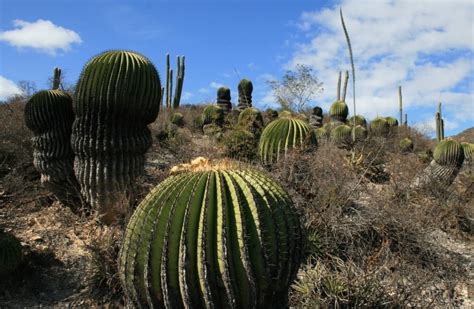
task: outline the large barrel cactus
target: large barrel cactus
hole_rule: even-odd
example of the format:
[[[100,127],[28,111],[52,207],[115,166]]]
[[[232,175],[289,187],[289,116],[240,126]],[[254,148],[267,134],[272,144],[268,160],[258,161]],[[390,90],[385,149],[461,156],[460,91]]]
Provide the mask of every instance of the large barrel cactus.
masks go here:
[[[347,117],[349,112],[348,107],[344,101],[335,101],[331,106],[329,112],[330,117],[332,122],[335,122],[346,123]]]
[[[356,127],[352,127],[352,134],[351,132],[352,137],[352,141],[356,143],[366,140],[367,136],[368,136],[368,132],[365,126],[359,125],[354,126]]]
[[[433,159],[428,167],[415,177],[415,178],[411,185],[412,188],[425,188],[430,186],[434,183],[438,183],[448,187],[453,182],[459,171],[464,161],[464,153],[461,144],[454,140],[450,139],[445,139],[437,144],[433,153]]]
[[[383,117],[377,117],[371,121],[370,126],[370,130],[373,135],[380,136],[385,136],[389,134],[390,130],[390,126],[386,119]]]
[[[220,87],[217,91],[217,98],[216,102],[218,106],[222,108],[225,112],[229,112],[232,108],[231,99],[231,93],[229,88],[225,87]]]
[[[234,161],[209,162],[202,157],[191,163],[171,169],[178,174],[167,179],[152,190],[132,215],[126,230],[119,260],[120,277],[126,294],[133,304],[139,307],[162,308],[258,308],[284,306],[289,285],[296,273],[299,264],[301,233],[298,219],[289,196],[277,183],[260,171],[238,166]]]
[[[360,115],[356,115],[351,117],[347,120],[347,124],[354,126],[361,126],[365,128],[367,127],[367,122],[364,116]]]
[[[247,79],[243,79],[239,82],[238,87],[238,92],[239,96],[238,109],[244,109],[250,107],[252,107],[252,99],[253,85],[251,81]]]
[[[81,206],[80,192],[79,185],[75,177],[73,168],[74,160],[74,153],[70,143],[72,127],[74,119],[72,97],[59,89],[60,75],[60,70],[56,67],[54,75],[53,90],[45,90],[35,93],[28,101],[25,107],[24,117],[26,126],[33,132],[34,137],[32,137],[34,165],[41,174],[41,183],[58,198],[62,203],[70,207],[74,210],[78,210]]]
[[[74,107],[76,118],[73,126],[72,145],[76,154],[75,173],[81,185],[81,191],[86,200],[103,216],[104,222],[113,220],[120,207],[128,207],[128,201],[132,198],[136,179],[144,170],[145,153],[152,144],[151,133],[147,126],[155,120],[159,111],[161,94],[160,78],[154,65],[146,58],[138,53],[126,51],[106,51],[91,59],[82,70],[76,91],[76,99]]]
[[[14,236],[0,229],[0,276],[5,276],[11,273],[17,269],[22,260],[22,247],[20,241]]]
[[[331,142],[340,147],[347,147],[351,145],[352,141],[352,128],[349,126],[343,124],[339,126],[330,131],[330,138]]]
[[[300,119],[293,117],[286,117],[282,118],[278,118],[266,126],[262,133],[259,144],[259,152],[261,160],[265,164],[270,164],[278,161],[283,151],[285,153],[290,149],[297,147],[303,147],[307,145],[313,145],[317,144],[316,134],[308,123]]]

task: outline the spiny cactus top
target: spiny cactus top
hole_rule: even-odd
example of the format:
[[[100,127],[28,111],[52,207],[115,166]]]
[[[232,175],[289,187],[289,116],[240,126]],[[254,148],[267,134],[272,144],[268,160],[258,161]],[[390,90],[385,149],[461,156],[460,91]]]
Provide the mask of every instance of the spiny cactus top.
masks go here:
[[[363,127],[367,127],[367,122],[364,116],[360,115],[356,115],[351,117],[347,120],[347,124],[353,126],[355,121],[355,126],[359,126],[358,125]]]
[[[463,149],[464,154],[464,158],[465,162],[474,163],[474,144],[472,143],[462,142],[461,145]]]
[[[148,124],[155,120],[159,111],[161,95],[161,85],[159,76],[155,67],[147,58],[140,54],[128,51],[113,50],[101,53],[90,60],[86,65],[81,73],[76,92],[75,113],[80,117],[93,113],[99,119],[109,120],[113,118],[117,121],[136,122]]]
[[[450,139],[445,139],[437,144],[434,150],[433,155],[434,160],[439,164],[443,166],[454,166],[459,167],[462,165],[464,158],[464,152],[461,144],[454,140]]]
[[[337,101],[332,104],[330,108],[329,113],[331,120],[345,123],[349,112],[348,107],[344,101]]]
[[[405,153],[407,152],[411,152],[414,148],[414,145],[411,139],[407,138],[403,138],[405,139],[400,140],[399,145],[400,150]]]
[[[3,276],[8,274],[14,271],[18,267],[21,262],[22,258],[22,249],[20,241],[14,236],[10,234],[5,232],[0,229],[0,275]]]
[[[239,99],[239,107],[244,108],[253,106],[252,105],[252,99],[253,85],[251,81],[247,79],[242,79],[239,83],[238,87]]]
[[[350,126],[342,124],[331,130],[330,134],[330,138],[332,142],[338,145],[346,145],[350,144],[352,140],[352,135],[351,137],[352,132],[352,128]]]
[[[190,163],[172,168],[173,175],[154,188],[138,207],[128,223],[119,259],[120,278],[127,296],[139,307],[162,308],[254,308],[284,306],[289,284],[296,273],[299,264],[301,234],[298,219],[289,196],[280,185],[260,171],[242,166],[233,161],[210,162],[203,158],[197,158]]]
[[[385,119],[387,122],[389,126],[389,127],[393,127],[398,126],[398,120],[396,118],[392,117],[385,117]]]
[[[217,91],[217,102],[216,102],[220,107],[224,108],[225,111],[230,111],[228,110],[232,109],[231,98],[231,93],[229,88],[225,87],[220,87]]]
[[[293,117],[286,117],[282,118],[279,118],[267,125],[262,133],[259,144],[259,153],[262,161],[265,164],[273,163],[278,161],[282,152],[286,153],[290,149],[296,147],[302,147],[306,145],[313,145],[317,144],[317,141],[315,133],[306,121]]]
[[[215,105],[209,105],[204,108],[201,118],[202,124],[202,125],[213,124],[222,125],[223,122],[225,117],[224,109],[219,106]]]
[[[370,130],[374,133],[378,135],[384,135],[388,134],[390,127],[386,119],[382,117],[376,117],[375,119],[371,121],[370,126]]]

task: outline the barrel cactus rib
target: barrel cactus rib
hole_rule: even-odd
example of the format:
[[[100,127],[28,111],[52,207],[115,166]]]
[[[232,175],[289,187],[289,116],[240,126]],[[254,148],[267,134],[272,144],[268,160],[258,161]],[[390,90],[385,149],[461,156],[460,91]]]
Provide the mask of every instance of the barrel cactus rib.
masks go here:
[[[135,305],[142,307],[175,308],[186,307],[216,307],[255,308],[264,306],[281,305],[286,299],[288,287],[295,274],[300,255],[296,250],[300,250],[301,233],[298,219],[288,196],[280,186],[261,172],[240,166],[236,162],[222,161],[211,165],[207,161],[201,166],[192,166],[176,175],[172,176],[156,187],[139,206],[131,218],[127,228],[119,259],[122,282],[128,296]]]

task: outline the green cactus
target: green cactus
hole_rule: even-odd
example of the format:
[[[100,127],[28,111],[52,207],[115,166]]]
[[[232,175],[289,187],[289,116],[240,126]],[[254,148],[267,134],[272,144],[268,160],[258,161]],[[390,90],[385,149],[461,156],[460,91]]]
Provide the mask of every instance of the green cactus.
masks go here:
[[[403,153],[408,153],[413,151],[414,147],[414,145],[411,139],[407,138],[403,138],[405,139],[400,140],[399,145],[400,151]]]
[[[232,108],[231,97],[231,93],[229,88],[225,87],[220,87],[217,91],[217,98],[216,102],[218,106],[222,108],[226,113],[229,112]]]
[[[387,122],[390,128],[398,126],[399,124],[397,119],[393,117],[385,117],[385,119]]]
[[[439,183],[445,186],[449,186],[454,180],[459,172],[464,160],[464,153],[462,145],[453,139],[445,139],[437,144],[433,153],[433,159],[428,167],[416,176],[411,185],[412,188],[424,188],[432,186],[433,182]]]
[[[225,150],[224,153],[226,157],[245,161],[252,160],[256,157],[258,146],[258,139],[252,132],[241,129],[231,130],[225,137],[223,142]]]
[[[317,128],[321,128],[323,125],[324,116],[323,115],[323,111],[321,107],[317,106],[315,106],[312,110],[311,114],[309,117],[309,124],[314,127]]]
[[[326,141],[330,136],[330,132],[328,131],[323,127],[315,129],[315,134],[318,142]]]
[[[222,125],[224,121],[225,115],[224,109],[216,105],[209,105],[205,107],[201,116],[201,121],[203,126],[209,124],[215,124],[219,126],[221,126]]]
[[[72,128],[74,117],[72,98],[66,93],[58,89],[60,82],[60,70],[56,67],[53,81],[53,90],[46,90],[40,91],[30,97],[25,107],[24,117],[26,126],[33,132],[34,137],[32,137],[34,165],[41,174],[41,182],[50,191],[65,205],[76,211],[81,208],[80,190],[79,185],[74,174],[73,163],[74,165],[74,154],[70,141]]]
[[[0,229],[0,276],[2,277],[10,274],[17,269],[22,260],[22,247],[20,241],[14,236]]]
[[[173,124],[180,127],[184,126],[184,117],[182,113],[176,112],[174,114],[173,112],[170,122]]]
[[[246,79],[242,79],[239,83],[238,88],[239,100],[238,105],[238,109],[244,109],[250,107],[252,107],[252,99],[253,85],[251,81]]]
[[[347,117],[349,112],[348,107],[344,101],[335,101],[331,106],[329,112],[330,117],[332,122],[341,123],[346,123]]]
[[[350,126],[346,125],[340,125],[331,130],[330,135],[330,141],[338,146],[345,147],[349,146],[352,142],[352,129]]]
[[[240,129],[246,130],[252,132],[258,139],[260,136],[264,126],[264,122],[263,117],[261,113],[258,109],[254,108],[246,108],[239,113],[237,125]]]
[[[347,124],[353,126],[361,126],[365,128],[367,127],[367,122],[364,116],[360,115],[356,115],[351,117],[347,120]]]
[[[370,131],[375,135],[382,136],[386,136],[390,131],[390,127],[386,119],[382,117],[376,117],[370,124]]]
[[[278,161],[283,151],[286,154],[289,149],[311,145],[316,145],[317,141],[316,136],[307,122],[295,117],[285,117],[283,118],[278,118],[266,126],[262,133],[259,144],[259,152],[261,160],[265,164],[270,164]]]
[[[360,142],[364,141],[367,137],[368,136],[368,132],[366,128],[364,126],[360,125],[355,125],[357,126],[353,127],[352,128],[351,134],[353,138],[353,142]]]
[[[472,165],[474,162],[474,144],[472,143],[462,142],[461,145],[463,149],[464,155],[464,162]]]
[[[280,112],[278,117],[281,118],[286,118],[294,116],[292,115],[294,114],[290,111],[288,110],[284,110]]]
[[[74,107],[76,115],[73,127],[72,142],[73,149],[76,154],[75,172],[81,186],[81,191],[86,200],[103,216],[103,221],[107,223],[116,219],[117,211],[123,212],[128,204],[132,200],[136,179],[144,170],[145,153],[152,143],[151,133],[147,126],[155,120],[159,112],[161,91],[161,85],[158,73],[153,64],[143,56],[137,53],[126,51],[106,51],[91,59],[83,69],[76,90],[76,99]]]
[[[270,122],[278,118],[279,117],[279,113],[276,110],[269,108],[265,111],[264,115],[268,122]]]
[[[179,108],[181,98],[185,72],[185,56],[177,56],[176,81],[175,89],[173,98],[173,71],[170,65],[170,55],[166,53],[166,87],[165,91],[162,90],[161,96],[166,95],[166,108]]]
[[[171,171],[177,174],[168,178],[151,191],[135,211],[127,226],[119,258],[119,274],[127,297],[138,307],[161,308],[255,308],[285,306],[289,286],[298,269],[301,251],[301,232],[298,217],[289,196],[279,184],[258,170],[240,166],[234,161],[223,161],[212,163],[203,158],[197,158],[190,164],[174,167]]]

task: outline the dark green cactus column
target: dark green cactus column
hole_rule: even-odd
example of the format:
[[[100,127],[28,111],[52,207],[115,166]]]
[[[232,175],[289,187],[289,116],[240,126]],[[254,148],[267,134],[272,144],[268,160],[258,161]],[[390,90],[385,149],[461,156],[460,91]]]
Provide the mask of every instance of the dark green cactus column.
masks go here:
[[[119,274],[126,294],[135,306],[143,308],[285,308],[289,285],[298,271],[301,254],[301,232],[299,220],[289,196],[281,186],[262,172],[231,161],[210,162],[203,158],[196,158],[193,162],[171,169],[177,174],[160,183],[141,203],[132,216],[127,226],[119,258]]]
[[[237,109],[241,110],[250,107],[252,107],[252,99],[253,85],[251,81],[246,79],[242,79],[239,83],[238,88],[239,100]]]
[[[34,165],[41,174],[41,182],[51,192],[65,205],[76,211],[81,208],[80,189],[73,170],[74,156],[70,141],[73,122],[74,118],[72,98],[66,93],[58,89],[60,82],[60,76],[61,70],[56,68],[54,73],[53,84],[53,90],[48,90],[40,91],[33,95],[26,104],[24,117],[26,126],[33,132],[34,136],[32,140],[34,152]]]
[[[137,53],[125,51],[108,51],[98,55],[88,62],[82,71],[76,90],[75,112],[76,116],[73,127],[72,144],[76,155],[75,172],[81,185],[81,192],[87,201],[104,216],[104,222],[113,222],[116,212],[125,209],[133,195],[133,190],[136,179],[144,170],[144,154],[151,145],[152,139],[147,125],[155,120],[159,111],[161,92],[161,86],[158,73],[153,64],[145,57]]]
[[[223,109],[226,113],[230,111],[232,109],[231,98],[231,93],[229,88],[227,87],[220,87],[217,91],[217,97],[216,104]]]

